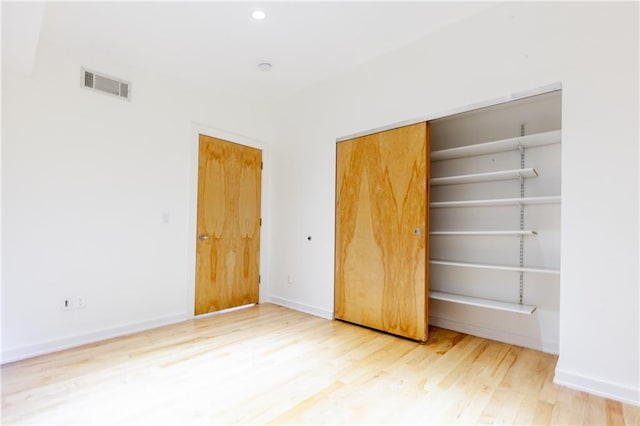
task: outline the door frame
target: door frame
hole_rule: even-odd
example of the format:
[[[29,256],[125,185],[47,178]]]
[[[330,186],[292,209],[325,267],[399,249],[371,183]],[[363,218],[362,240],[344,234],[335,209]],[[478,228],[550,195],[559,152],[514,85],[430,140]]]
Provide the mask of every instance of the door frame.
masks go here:
[[[271,161],[268,143],[245,136],[196,122],[191,122],[191,131],[189,147],[189,179],[188,186],[189,190],[188,211],[186,287],[185,292],[185,312],[187,318],[195,318],[196,254],[197,222],[198,161],[199,153],[199,135],[201,134],[261,150],[263,166],[261,182],[261,211],[262,225],[260,231],[260,264],[259,271],[261,279],[259,286],[259,303],[266,301],[268,293],[268,263],[269,251],[264,248],[270,240],[269,230],[270,218],[269,212],[270,200],[270,161]],[[213,315],[210,313],[197,316]]]

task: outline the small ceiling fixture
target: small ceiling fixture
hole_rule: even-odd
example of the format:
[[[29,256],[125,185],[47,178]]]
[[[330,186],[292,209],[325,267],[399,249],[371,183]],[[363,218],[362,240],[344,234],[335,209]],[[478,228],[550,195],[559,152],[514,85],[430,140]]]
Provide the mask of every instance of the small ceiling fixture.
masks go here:
[[[260,10],[254,10],[251,15],[254,20],[262,20],[266,18],[266,14],[264,11]]]
[[[264,62],[264,63],[257,64],[260,71],[267,72],[271,70],[273,64]]]

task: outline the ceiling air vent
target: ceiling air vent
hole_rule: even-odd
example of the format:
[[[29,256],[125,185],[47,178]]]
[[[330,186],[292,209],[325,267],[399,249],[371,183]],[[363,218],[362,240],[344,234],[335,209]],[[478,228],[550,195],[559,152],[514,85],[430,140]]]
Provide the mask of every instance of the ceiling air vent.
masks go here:
[[[86,69],[81,69],[82,73],[82,87],[119,97],[123,99],[130,100],[130,82],[100,74]]]

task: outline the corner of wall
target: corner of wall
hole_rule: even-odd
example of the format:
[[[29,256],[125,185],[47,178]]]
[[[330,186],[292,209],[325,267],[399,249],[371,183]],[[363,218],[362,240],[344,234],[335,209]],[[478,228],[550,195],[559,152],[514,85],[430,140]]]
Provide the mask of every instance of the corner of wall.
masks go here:
[[[325,319],[332,320],[334,319],[334,313],[316,306],[309,305],[302,303],[279,297],[271,295],[267,298],[267,302],[268,302],[312,315],[320,317]]]
[[[605,381],[599,379],[563,369],[557,365],[553,382],[558,385],[584,392],[605,398],[619,401],[630,405],[640,406],[640,388],[636,388],[617,383]]]

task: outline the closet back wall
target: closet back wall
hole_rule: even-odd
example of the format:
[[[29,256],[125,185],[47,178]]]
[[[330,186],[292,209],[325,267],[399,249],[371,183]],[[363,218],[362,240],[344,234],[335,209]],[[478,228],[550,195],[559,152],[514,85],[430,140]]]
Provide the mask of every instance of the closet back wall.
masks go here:
[[[335,139],[343,136],[557,82],[562,82],[562,214],[559,343],[560,355],[557,378],[564,383],[628,401],[639,401],[638,234],[638,56],[637,3],[512,3],[500,5],[309,90],[289,99],[280,114],[281,127],[274,152],[274,204],[280,211],[275,215],[272,266],[272,300],[327,316],[332,314],[334,257]]]

